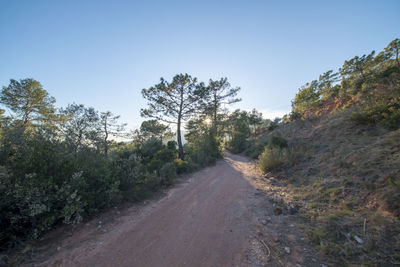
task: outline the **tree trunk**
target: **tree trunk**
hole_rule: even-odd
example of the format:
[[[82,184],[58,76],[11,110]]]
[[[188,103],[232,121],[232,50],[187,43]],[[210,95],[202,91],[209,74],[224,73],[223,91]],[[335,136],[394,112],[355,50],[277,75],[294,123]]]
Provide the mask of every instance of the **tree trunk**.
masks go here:
[[[104,129],[105,131],[104,146],[104,153],[107,158],[108,152],[108,145],[107,141],[108,137],[107,120],[107,116],[105,119]]]
[[[181,118],[179,115],[178,119],[177,128],[177,137],[179,153],[179,158],[182,160],[184,160],[184,155],[182,142],[181,133]]]
[[[29,118],[30,112],[26,111],[23,117],[23,125],[26,126],[29,120]]]
[[[215,91],[214,94],[214,99],[213,116],[213,133],[216,138],[217,135],[217,107],[218,109],[217,104],[217,96]]]
[[[108,134],[106,134],[106,136],[104,140],[104,153],[106,157],[108,154],[108,141],[107,143]]]
[[[182,160],[184,160],[184,154],[182,142],[181,131],[181,123],[183,106],[184,98],[184,90],[183,85],[180,89],[180,100],[178,117],[177,124],[177,137],[179,153],[179,158]]]

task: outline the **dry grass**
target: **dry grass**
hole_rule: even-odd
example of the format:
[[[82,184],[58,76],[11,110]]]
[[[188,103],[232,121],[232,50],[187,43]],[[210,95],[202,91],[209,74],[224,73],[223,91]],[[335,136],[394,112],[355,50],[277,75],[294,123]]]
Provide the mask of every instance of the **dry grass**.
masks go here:
[[[289,140],[298,139],[304,140],[304,154],[294,163],[286,164],[274,174],[285,179],[290,198],[286,201],[294,201],[301,204],[304,218],[308,221],[307,225],[309,238],[318,248],[322,255],[335,266],[363,265],[368,266],[394,266],[400,263],[400,130],[389,131],[379,127],[359,126],[350,122],[351,110],[347,109],[336,113],[302,121],[297,121],[283,125],[277,129],[283,137]],[[357,241],[357,237],[362,240],[362,244]]]

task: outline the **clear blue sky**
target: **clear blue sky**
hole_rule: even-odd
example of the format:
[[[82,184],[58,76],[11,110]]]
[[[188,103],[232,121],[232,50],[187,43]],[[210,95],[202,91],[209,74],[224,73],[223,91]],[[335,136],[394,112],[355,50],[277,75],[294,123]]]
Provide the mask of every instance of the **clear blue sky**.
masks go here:
[[[232,85],[241,87],[240,97],[244,100],[235,106],[244,109],[256,109],[268,112],[269,117],[290,110],[290,102],[300,86],[330,69],[338,69],[346,59],[375,50],[382,50],[392,39],[400,37],[400,1],[369,0],[349,1],[166,1],[39,1],[0,0],[0,86],[7,86],[10,78],[17,79],[31,77],[41,82],[46,90],[57,99],[57,107],[63,107],[73,102],[92,106],[101,111],[109,110],[122,116],[122,121],[127,122],[131,128],[138,126],[141,120],[139,110],[147,103],[142,99],[140,91],[157,83],[160,77],[170,79],[176,73],[188,73],[203,81],[227,76]]]

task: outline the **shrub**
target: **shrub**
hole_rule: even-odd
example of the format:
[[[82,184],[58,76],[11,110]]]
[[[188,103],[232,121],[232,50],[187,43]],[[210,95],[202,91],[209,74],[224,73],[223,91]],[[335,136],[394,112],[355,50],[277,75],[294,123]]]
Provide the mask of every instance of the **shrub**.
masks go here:
[[[245,152],[246,155],[252,158],[258,158],[258,157],[264,150],[266,143],[263,141],[256,139],[248,141],[247,146],[247,148]]]
[[[292,121],[300,120],[302,118],[302,114],[298,112],[294,111],[290,112],[289,116],[289,120]]]
[[[281,120],[280,118],[276,118],[272,121],[270,121],[270,122],[267,127],[268,127],[268,130],[271,131],[275,130],[277,128],[281,125]]]
[[[175,151],[177,148],[177,142],[175,141],[168,141],[167,144],[167,148],[173,151]]]
[[[271,147],[284,148],[288,147],[288,141],[279,134],[281,133],[274,133],[274,135],[272,135],[268,142],[268,145]]]
[[[141,186],[137,193],[136,191],[135,198],[137,200],[139,200],[146,197],[149,194],[159,189],[161,186],[163,182],[162,181],[162,177],[161,177],[155,173],[153,173],[147,175],[142,187]]]
[[[148,160],[152,158],[155,153],[163,148],[163,146],[161,140],[157,138],[153,137],[148,139],[139,147],[138,153],[143,159],[148,161]]]
[[[82,200],[82,193],[87,185],[84,178],[82,176],[83,172],[82,171],[73,174],[71,179],[69,182],[65,182],[58,192],[58,199],[65,199],[65,205],[61,212],[61,217],[63,218],[63,222],[67,224],[75,224],[81,222],[85,213],[85,209],[88,204],[87,202]]]
[[[390,105],[388,104],[383,104],[377,103],[371,106],[367,106],[362,109],[358,112],[352,115],[351,120],[359,124],[369,124],[373,125],[377,124],[381,124],[387,128],[394,130],[400,128],[400,102],[397,104]]]
[[[168,162],[172,162],[176,157],[177,155],[175,150],[172,150],[168,148],[163,148],[155,153],[153,159],[156,159],[161,161],[164,163]]]
[[[279,132],[272,132],[271,134],[266,137],[268,138],[262,139],[255,139],[247,141],[247,147],[245,153],[246,155],[251,157],[254,158],[258,158],[260,155],[265,149],[266,144],[269,148],[287,148],[289,145],[288,141],[284,138],[283,138]]]
[[[278,169],[281,165],[287,162],[288,157],[288,153],[287,149],[283,149],[276,147],[266,147],[263,153],[259,156],[258,161],[258,165],[260,169],[264,172],[267,172]]]
[[[177,174],[175,165],[172,163],[165,163],[160,170],[160,176],[162,180],[162,183],[166,184],[164,185],[169,185],[173,184],[175,177],[176,179]]]
[[[188,161],[182,160],[178,158],[174,160],[174,163],[178,174],[186,173],[192,171],[194,166],[191,165]]]
[[[306,151],[307,149],[306,144],[303,139],[295,137],[289,141],[287,146],[288,162],[291,164],[295,164],[303,155]]]
[[[186,146],[187,154],[189,159],[196,165],[203,167],[215,163],[218,159],[222,157],[220,145],[219,141],[211,134],[204,134]]]
[[[245,135],[238,133],[239,134],[235,134],[232,139],[229,143],[228,147],[231,152],[234,153],[240,153],[244,151],[246,147],[247,143],[246,139],[247,139],[246,135]]]
[[[244,114],[242,114],[234,123],[234,127],[232,135],[232,139],[228,142],[227,147],[232,153],[239,153],[243,152],[246,148],[247,144],[247,138],[249,137],[250,133],[250,128]]]
[[[113,162],[113,175],[120,183],[119,188],[125,198],[139,200],[146,196],[146,193],[141,191],[148,190],[152,190],[157,187],[155,179],[153,179],[153,176],[158,176],[149,173],[147,167],[143,163],[139,161],[134,153],[129,155],[123,151]]]
[[[308,83],[301,87],[295,97],[295,98],[292,103],[293,108],[293,112],[298,113],[296,114],[301,114],[302,117],[308,117],[311,109],[319,107],[320,103],[319,101],[320,99],[320,93],[318,89],[318,82],[319,81],[315,80],[310,83]]]
[[[81,191],[82,201],[86,201],[87,203],[86,213],[89,214],[98,211],[98,210],[108,206],[113,203],[115,199],[119,197],[119,186],[120,182],[118,178],[113,175],[110,162],[100,154],[93,152],[85,152],[77,157],[73,168],[74,172],[68,177],[73,177],[74,173],[83,172],[79,179],[80,180],[86,181]],[[78,179],[68,179],[68,182],[76,182]]]
[[[1,229],[0,240],[3,245],[8,243],[15,244],[18,239],[31,238],[36,238],[46,231],[50,229],[57,220],[60,214],[57,210],[53,209],[55,203],[54,199],[55,193],[53,188],[51,188],[52,181],[45,183],[39,183],[35,174],[25,175],[24,181],[13,183],[10,176],[2,178],[6,178],[1,181],[1,189],[2,197],[0,206],[1,210]]]
[[[160,170],[164,163],[164,162],[158,159],[153,159],[147,166],[149,172],[157,172],[155,173],[159,174],[159,170]]]

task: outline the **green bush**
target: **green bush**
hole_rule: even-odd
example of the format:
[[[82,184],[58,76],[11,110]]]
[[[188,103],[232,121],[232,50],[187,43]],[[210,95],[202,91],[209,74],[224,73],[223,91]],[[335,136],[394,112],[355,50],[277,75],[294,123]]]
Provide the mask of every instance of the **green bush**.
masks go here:
[[[27,174],[23,177],[13,177],[10,175],[2,175],[0,188],[2,197],[0,204],[1,218],[0,222],[1,226],[0,240],[3,245],[8,244],[15,244],[17,240],[26,238],[35,239],[58,223],[79,223],[87,215],[110,204],[115,194],[118,194],[118,182],[113,183],[101,177],[91,182],[83,174],[83,170],[75,173],[70,177],[66,177],[62,185],[58,186],[52,178],[42,177],[35,174]],[[92,185],[96,183],[96,187]]]
[[[167,147],[169,150],[176,151],[177,147],[177,142],[175,141],[168,141],[167,143]]]
[[[155,173],[153,173],[147,175],[142,187],[141,186],[137,192],[135,192],[135,199],[138,200],[142,199],[146,197],[151,193],[159,189],[163,185],[163,181],[162,177],[161,177]]]
[[[245,112],[240,113],[242,114],[237,114],[238,116],[232,121],[233,125],[232,138],[227,144],[227,148],[233,153],[240,153],[244,151],[246,149],[247,145],[247,139],[250,135],[251,132],[247,116]]]
[[[390,105],[391,104],[376,103],[372,105],[364,107],[359,112],[355,112],[350,119],[359,124],[368,124],[373,125],[380,124],[389,129],[394,130],[400,128],[400,99],[399,103]]]
[[[172,162],[177,156],[176,150],[172,150],[168,148],[164,148],[158,151],[154,154],[153,159],[156,159],[161,161],[164,163],[168,162]]]
[[[246,149],[247,145],[247,135],[241,133],[237,133],[233,135],[232,139],[229,143],[228,145],[228,149],[233,153],[240,153],[244,151]]]
[[[258,158],[258,157],[264,150],[266,144],[268,144],[264,141],[257,139],[252,139],[254,140],[249,140],[247,143],[247,147],[245,151],[245,154],[250,157],[253,158]]]
[[[247,141],[247,147],[245,151],[245,154],[253,158],[258,158],[260,155],[265,149],[266,144],[269,148],[287,148],[288,146],[288,141],[284,138],[283,138],[279,132],[273,132],[265,138],[255,139]]]
[[[275,132],[270,138],[268,142],[268,145],[271,147],[284,148],[288,147],[288,141],[280,135],[280,133]]]
[[[310,83],[306,83],[305,85],[301,87],[295,97],[295,98],[292,103],[293,108],[293,112],[297,114],[301,114],[303,118],[304,117],[308,116],[311,110],[317,108],[319,108],[320,104],[320,93],[318,89],[318,82],[319,81],[315,80]]]
[[[120,182],[119,189],[124,197],[128,199],[139,200],[145,197],[148,193],[147,191],[151,191],[158,188],[160,182],[157,183],[157,179],[153,177],[159,177],[155,174],[148,173],[148,168],[142,162],[138,160],[136,154],[131,152],[130,154],[123,152],[114,159],[112,163],[113,176]]]
[[[178,174],[187,173],[193,170],[193,166],[187,161],[186,161],[178,158],[174,160],[174,163]]]
[[[208,166],[209,165],[215,163],[218,159],[222,157],[221,148],[219,141],[211,134],[204,134],[186,146],[186,150],[189,160],[196,165],[200,167]]]
[[[155,153],[160,150],[163,149],[163,145],[160,139],[153,137],[152,137],[148,139],[139,147],[138,152],[138,153],[146,163],[150,161]]]
[[[166,185],[170,185],[174,183],[174,179],[176,178],[177,174],[175,165],[172,163],[165,163],[160,170],[160,176],[162,180],[162,184],[163,183]]]
[[[85,189],[88,186],[82,176],[83,172],[82,171],[73,174],[69,183],[65,182],[58,192],[58,199],[65,199],[65,205],[61,211],[61,218],[63,218],[63,222],[67,224],[75,224],[81,222],[85,214],[85,210],[88,204],[87,202],[82,199],[82,194]]]
[[[147,166],[148,171],[151,172],[157,172],[155,173],[159,174],[159,170],[160,170],[164,163],[162,160],[156,159],[152,159],[150,163]]]
[[[262,171],[266,173],[267,172],[278,169],[279,167],[288,161],[288,151],[289,150],[276,147],[269,148],[271,147],[266,147],[263,153],[259,156],[258,161],[258,165],[261,170]]]
[[[61,215],[59,210],[53,210],[54,204],[62,204],[56,202],[56,193],[52,185],[52,181],[44,182],[39,183],[35,174],[25,175],[25,180],[13,183],[10,176],[4,177],[1,182],[1,189],[2,197],[0,206],[1,208],[1,229],[0,242],[3,246],[8,243],[15,244],[19,239],[30,238],[37,238],[41,234],[51,228]]]
[[[0,244],[5,245],[13,245],[20,240],[36,238],[59,223],[79,223],[84,217],[112,204],[120,198],[120,177],[115,176],[109,160],[92,148],[85,148],[76,153],[70,153],[63,143],[40,131],[22,130],[10,128],[4,131],[0,153],[0,164],[6,166],[0,176],[0,194],[3,196],[0,201]]]

